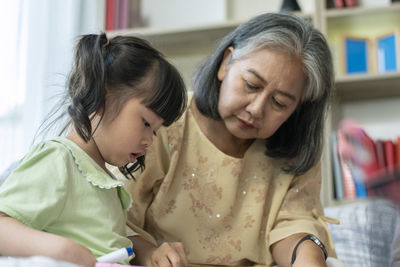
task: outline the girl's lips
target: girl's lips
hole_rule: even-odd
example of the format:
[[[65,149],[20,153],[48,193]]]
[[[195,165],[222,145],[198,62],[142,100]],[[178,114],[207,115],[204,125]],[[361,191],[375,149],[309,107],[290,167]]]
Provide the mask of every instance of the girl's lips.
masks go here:
[[[133,163],[137,160],[138,157],[145,155],[145,153],[143,152],[139,152],[141,153],[131,153],[130,156],[130,162]]]
[[[255,127],[255,126],[242,120],[238,118],[239,124],[241,128],[250,129],[256,128]]]

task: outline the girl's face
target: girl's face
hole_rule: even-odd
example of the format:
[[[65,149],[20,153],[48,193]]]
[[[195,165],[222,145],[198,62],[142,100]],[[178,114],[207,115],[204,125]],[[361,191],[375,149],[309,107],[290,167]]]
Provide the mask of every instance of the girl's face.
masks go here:
[[[151,145],[153,136],[162,125],[163,119],[156,114],[142,103],[143,98],[137,97],[133,97],[126,102],[116,117],[113,113],[106,110],[104,117],[94,135],[94,139],[101,155],[106,163],[116,166],[122,166],[130,162],[136,161],[136,158],[145,154],[147,147]]]
[[[280,51],[268,49],[260,49],[230,63],[228,61],[234,48],[231,47],[226,50],[223,61],[218,72],[218,79],[222,82],[219,97],[218,110],[228,131],[237,138],[242,139],[264,139],[270,137],[290,116],[299,104],[305,84],[305,79],[302,68],[302,64],[296,57]]]

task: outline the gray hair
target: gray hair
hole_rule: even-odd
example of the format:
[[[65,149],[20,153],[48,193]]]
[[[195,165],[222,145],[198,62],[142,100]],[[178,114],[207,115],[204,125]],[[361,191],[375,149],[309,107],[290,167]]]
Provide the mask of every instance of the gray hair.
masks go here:
[[[288,161],[288,165],[283,167],[284,171],[296,174],[302,174],[313,166],[319,157],[323,142],[323,132],[325,115],[330,101],[334,84],[334,74],[331,54],[326,40],[321,32],[314,28],[310,22],[294,15],[283,13],[266,13],[255,17],[239,26],[222,40],[215,52],[207,59],[199,69],[194,78],[194,96],[198,109],[203,115],[217,120],[221,119],[218,110],[219,93],[221,83],[218,79],[217,74],[227,48],[232,46],[234,49],[231,60],[236,60],[254,51],[265,48],[280,50],[292,54],[301,60],[306,83],[301,101],[293,113],[272,136],[266,139],[266,155],[277,158],[283,158]]]
[[[287,25],[278,26],[259,33],[236,45],[231,57],[230,61],[234,61],[243,57],[257,50],[268,48],[289,53],[300,59],[303,64],[304,69],[303,71],[306,77],[307,83],[301,101],[318,99],[323,93],[323,83],[322,81],[324,73],[320,69],[320,64],[323,64],[323,51],[315,47],[318,43],[310,42],[312,38],[312,34],[320,34],[320,33],[312,31],[312,27],[309,23],[298,24],[301,28],[301,32],[306,34],[299,35],[299,30],[295,32],[287,28]],[[330,75],[330,72],[325,72],[326,75]]]

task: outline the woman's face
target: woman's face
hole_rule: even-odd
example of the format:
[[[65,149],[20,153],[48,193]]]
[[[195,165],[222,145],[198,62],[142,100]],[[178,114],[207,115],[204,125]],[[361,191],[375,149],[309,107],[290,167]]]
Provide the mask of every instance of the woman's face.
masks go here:
[[[258,50],[228,64],[228,62],[233,50],[232,46],[226,50],[223,61],[218,72],[218,79],[222,82],[219,97],[218,110],[228,131],[234,136],[241,139],[264,139],[272,136],[275,132],[290,116],[299,104],[305,85],[305,79],[302,68],[302,64],[299,59],[291,55],[278,50],[264,49]]]

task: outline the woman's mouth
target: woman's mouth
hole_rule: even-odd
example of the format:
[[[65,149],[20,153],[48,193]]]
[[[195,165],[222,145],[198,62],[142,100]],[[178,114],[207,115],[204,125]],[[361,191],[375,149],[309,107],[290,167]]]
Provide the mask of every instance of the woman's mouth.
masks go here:
[[[239,124],[240,127],[246,129],[253,129],[256,127],[253,124],[246,122],[245,121],[238,118]]]

